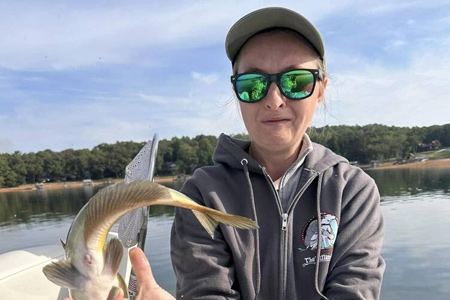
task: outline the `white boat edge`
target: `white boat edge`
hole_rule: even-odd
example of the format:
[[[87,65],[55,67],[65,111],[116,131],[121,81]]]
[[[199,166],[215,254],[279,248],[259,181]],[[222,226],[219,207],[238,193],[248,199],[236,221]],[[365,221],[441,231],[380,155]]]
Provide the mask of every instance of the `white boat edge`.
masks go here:
[[[64,259],[64,250],[60,244],[55,244],[30,248],[8,252],[0,255],[0,300],[26,300],[30,299],[37,300],[60,300],[68,296],[68,290],[55,285],[46,278],[42,271],[44,266],[53,261]],[[124,253],[119,271],[127,284],[129,281],[131,267],[128,252],[132,248],[124,248]],[[116,232],[110,232],[109,237],[117,236]]]

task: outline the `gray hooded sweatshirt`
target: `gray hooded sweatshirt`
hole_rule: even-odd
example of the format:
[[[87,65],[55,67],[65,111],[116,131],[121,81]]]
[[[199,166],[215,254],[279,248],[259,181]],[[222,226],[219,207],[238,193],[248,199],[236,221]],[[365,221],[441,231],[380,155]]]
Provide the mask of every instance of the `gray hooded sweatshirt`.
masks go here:
[[[295,192],[288,205],[282,205],[279,195],[266,171],[248,153],[250,143],[233,139],[225,135],[221,135],[213,157],[214,165],[197,169],[181,190],[185,194],[200,204],[225,212],[250,218],[258,222],[259,230],[242,230],[220,224],[212,240],[190,210],[177,208],[171,238],[171,257],[177,280],[177,299],[303,299],[307,300],[322,299],[378,299],[385,265],[384,261],[380,255],[383,237],[383,221],[379,206],[380,198],[375,182],[360,169],[349,164],[347,160],[318,144],[313,143],[313,150],[306,156]]]

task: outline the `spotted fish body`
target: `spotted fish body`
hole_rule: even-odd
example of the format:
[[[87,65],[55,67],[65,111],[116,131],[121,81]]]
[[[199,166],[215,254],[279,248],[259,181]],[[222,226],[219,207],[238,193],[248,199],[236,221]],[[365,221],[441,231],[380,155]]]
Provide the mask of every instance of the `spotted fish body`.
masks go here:
[[[123,247],[120,241],[114,238],[107,243],[107,235],[110,229],[119,218],[128,212],[137,208],[152,205],[169,205],[191,209],[199,221],[213,239],[215,229],[219,222],[242,229],[253,229],[258,227],[255,222],[246,218],[232,215],[199,205],[184,195],[176,191],[148,181],[134,181],[130,183],[122,182],[105,188],[98,192],[80,211],[75,218],[69,231],[66,243],[62,243],[65,250],[65,260],[52,263],[44,267],[43,272],[49,280],[58,285],[69,289],[71,297],[76,300],[91,300],[106,299],[112,288],[121,288],[127,295],[127,287],[122,278],[117,272],[123,255]]]

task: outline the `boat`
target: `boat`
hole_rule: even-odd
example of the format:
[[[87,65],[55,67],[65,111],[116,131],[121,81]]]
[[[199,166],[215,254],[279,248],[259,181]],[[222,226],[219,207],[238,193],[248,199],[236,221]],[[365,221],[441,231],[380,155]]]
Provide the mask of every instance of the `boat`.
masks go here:
[[[93,185],[93,181],[90,179],[84,179],[82,183],[84,187],[85,186],[91,186]]]
[[[64,259],[64,250],[60,244],[35,247],[8,252],[0,255],[0,300],[26,300],[30,299],[37,300],[61,300],[66,297],[69,297],[68,290],[56,285],[48,280],[42,272],[43,267],[52,262]],[[131,266],[128,253],[131,248],[124,248],[124,253],[120,267],[119,272],[127,283],[129,281]],[[108,238],[117,237],[117,233],[111,231]]]

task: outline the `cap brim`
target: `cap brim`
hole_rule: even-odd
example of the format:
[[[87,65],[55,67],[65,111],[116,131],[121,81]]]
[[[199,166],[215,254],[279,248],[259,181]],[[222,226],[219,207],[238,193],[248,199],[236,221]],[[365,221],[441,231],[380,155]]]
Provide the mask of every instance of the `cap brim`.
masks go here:
[[[287,28],[297,32],[307,39],[315,49],[321,58],[324,59],[325,55],[325,50],[322,38],[317,28],[307,19],[298,13],[289,9],[278,7],[270,7],[254,11],[243,17],[234,24],[229,31],[226,38],[225,45],[227,55],[232,63],[235,59],[240,50],[247,40],[257,33],[270,28],[274,28],[278,27],[283,28]]]

